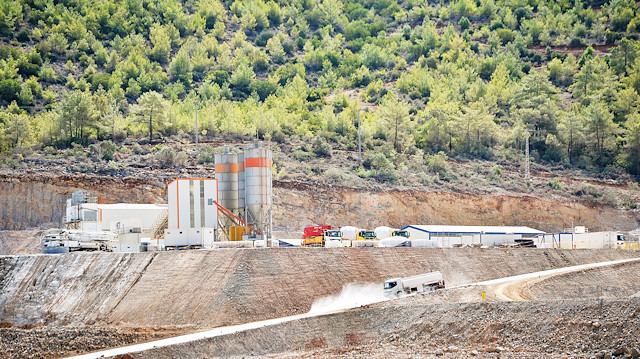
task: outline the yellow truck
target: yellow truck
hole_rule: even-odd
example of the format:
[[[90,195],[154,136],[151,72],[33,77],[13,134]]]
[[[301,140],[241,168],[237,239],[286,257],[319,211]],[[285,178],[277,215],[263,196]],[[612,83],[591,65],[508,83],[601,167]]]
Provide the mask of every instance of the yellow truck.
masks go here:
[[[375,231],[365,230],[362,230],[358,231],[356,239],[359,240],[376,240],[377,238]]]

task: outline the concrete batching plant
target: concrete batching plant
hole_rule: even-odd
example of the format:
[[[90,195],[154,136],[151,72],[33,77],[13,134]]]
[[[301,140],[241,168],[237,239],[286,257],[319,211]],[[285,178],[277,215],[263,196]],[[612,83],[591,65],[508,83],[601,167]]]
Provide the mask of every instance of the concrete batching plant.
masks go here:
[[[272,224],[272,160],[271,149],[267,146],[261,146],[257,141],[253,144],[245,146],[243,154],[230,153],[229,148],[225,147],[224,154],[215,156],[216,177],[219,182],[219,191],[220,205],[234,215],[228,216],[221,223],[230,239],[241,239],[231,233],[242,224],[244,234],[243,239],[264,240],[271,238]]]

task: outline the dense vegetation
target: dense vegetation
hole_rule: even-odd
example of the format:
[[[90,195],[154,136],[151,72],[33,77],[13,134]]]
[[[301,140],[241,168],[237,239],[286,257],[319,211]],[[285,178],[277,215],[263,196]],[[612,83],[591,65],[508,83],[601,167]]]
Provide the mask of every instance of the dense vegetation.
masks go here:
[[[596,171],[621,169],[640,176],[640,43],[636,40],[640,25],[640,12],[634,1],[466,0],[445,1],[409,0],[269,0],[224,1],[214,0],[103,0],[5,0],[0,3],[0,156],[6,164],[16,163],[28,151],[89,146],[112,157],[117,143],[164,138],[185,139],[192,134],[197,103],[200,138],[237,139],[253,137],[304,144],[292,154],[302,162],[308,156],[331,156],[331,148],[356,149],[359,111],[367,171],[358,171],[363,177],[375,172],[382,180],[394,180],[394,170],[407,167],[407,160],[438,168],[447,157],[521,162],[526,138],[530,138],[532,159],[537,162]]]

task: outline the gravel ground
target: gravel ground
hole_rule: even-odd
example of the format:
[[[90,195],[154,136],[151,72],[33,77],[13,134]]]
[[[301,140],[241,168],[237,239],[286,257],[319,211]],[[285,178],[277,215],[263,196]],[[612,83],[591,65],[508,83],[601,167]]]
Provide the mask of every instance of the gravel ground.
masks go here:
[[[616,352],[616,358],[629,357],[640,347],[638,337],[640,330],[640,298],[621,300],[570,300],[412,305],[372,307],[276,325],[234,334],[134,354],[133,358],[201,358],[239,356],[253,356],[269,358],[326,358],[343,357],[347,358],[392,357],[404,358],[441,356],[449,358],[472,357],[476,352],[479,357],[530,358],[610,358]]]
[[[66,328],[37,327],[29,329],[15,328],[0,328],[0,358],[54,358],[93,351],[108,347],[122,346],[151,339],[157,337],[144,331],[139,332],[133,331],[125,331],[115,328],[96,328],[88,327]]]

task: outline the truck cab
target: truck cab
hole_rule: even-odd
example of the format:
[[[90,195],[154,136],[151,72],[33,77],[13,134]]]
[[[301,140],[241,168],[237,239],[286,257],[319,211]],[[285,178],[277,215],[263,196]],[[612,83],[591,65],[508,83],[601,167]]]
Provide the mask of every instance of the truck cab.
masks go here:
[[[376,233],[373,231],[366,230],[362,230],[357,233],[357,240],[376,240],[377,238]]]
[[[338,230],[324,230],[323,248],[324,247],[329,247],[333,248],[342,246],[342,233]]]
[[[404,291],[401,280],[400,278],[396,278],[385,281],[383,289],[384,289],[384,295],[387,297],[396,297],[401,295]]]
[[[404,230],[395,230],[391,232],[391,237],[402,237],[409,238],[410,236],[408,231]]]

